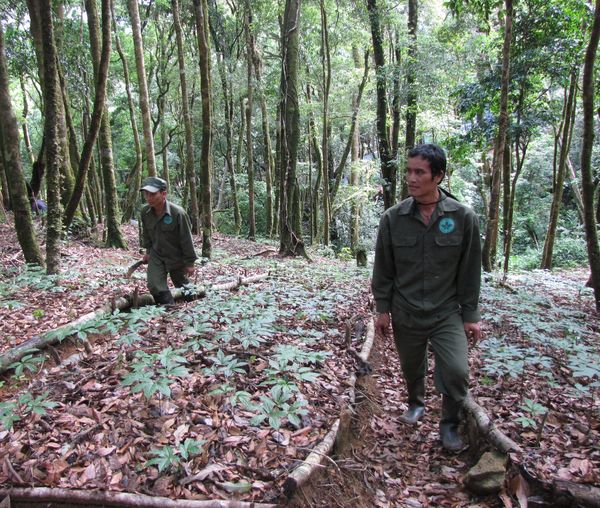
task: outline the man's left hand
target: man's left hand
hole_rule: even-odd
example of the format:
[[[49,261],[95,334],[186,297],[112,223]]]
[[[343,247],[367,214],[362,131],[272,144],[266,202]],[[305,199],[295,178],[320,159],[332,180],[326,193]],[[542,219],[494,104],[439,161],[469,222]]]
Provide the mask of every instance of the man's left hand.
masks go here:
[[[463,322],[464,328],[467,339],[472,346],[473,346],[480,340],[482,335],[481,331],[480,322],[475,323]]]
[[[188,266],[190,267],[185,267],[185,271],[187,276],[193,276],[195,271],[195,267],[193,266]]]

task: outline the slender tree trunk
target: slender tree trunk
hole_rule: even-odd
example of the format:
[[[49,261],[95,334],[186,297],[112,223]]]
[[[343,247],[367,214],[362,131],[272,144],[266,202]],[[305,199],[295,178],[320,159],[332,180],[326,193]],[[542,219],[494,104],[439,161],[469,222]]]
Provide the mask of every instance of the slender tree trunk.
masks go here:
[[[418,0],[408,0],[408,28],[409,40],[407,61],[406,66],[406,78],[407,92],[405,150],[407,151],[415,147],[416,137],[417,103],[418,97],[418,92],[416,84],[417,70],[417,53],[418,49],[417,42],[418,18]]]
[[[323,81],[323,95],[322,99],[323,103],[322,116],[322,175],[321,177],[322,189],[323,234],[322,238],[324,246],[329,246],[331,234],[330,232],[331,216],[329,162],[329,154],[330,150],[329,145],[330,138],[329,119],[329,100],[331,84],[331,64],[329,42],[329,36],[327,22],[327,15],[324,3],[324,0],[320,0],[321,22],[321,62]]]
[[[6,165],[5,156],[3,146],[3,141],[2,130],[0,127],[0,182],[1,198],[2,206],[0,210],[0,214],[3,218],[2,222],[4,222],[5,214],[5,209],[10,209],[10,202]]]
[[[194,148],[193,137],[192,120],[190,112],[187,86],[185,62],[185,56],[179,9],[179,0],[171,0],[178,53],[178,61],[180,81],[182,108],[184,122],[186,154],[185,161],[185,172],[190,195],[190,202],[192,231],[195,235],[200,232],[199,223],[199,209],[197,195]]]
[[[334,172],[334,182],[331,191],[331,196],[330,201],[332,204],[332,210],[335,209],[334,205],[336,196],[340,186],[341,180],[347,160],[349,154],[355,141],[355,133],[358,129],[357,125],[358,121],[358,115],[362,98],[363,91],[367,82],[369,68],[368,64],[369,52],[365,52],[364,71],[362,79],[359,85],[357,94],[353,98],[353,109],[350,129],[347,142],[340,158],[339,164]]]
[[[132,128],[132,133],[135,156],[134,168],[129,173],[126,182],[126,186],[127,190],[123,205],[122,223],[130,221],[133,218],[137,204],[140,202],[140,193],[142,169],[142,150],[137,123],[137,113],[135,109],[131,91],[131,83],[128,64],[120,42],[113,12],[112,15],[115,45],[123,67],[123,74],[127,96],[130,120]]]
[[[25,144],[25,148],[28,155],[29,161],[32,166],[35,161],[28,126],[28,120],[29,110],[24,78],[22,75],[19,77],[21,89],[23,102],[23,122],[22,126],[23,136],[23,140]]]
[[[247,95],[245,111],[246,121],[246,155],[248,182],[248,238],[255,241],[256,233],[255,207],[254,174],[254,165],[252,133],[253,93],[253,55],[254,43],[252,31],[252,14],[250,4],[250,0],[246,0],[245,7],[244,29],[246,35]]]
[[[212,164],[212,107],[210,95],[211,88],[210,77],[210,49],[209,45],[208,12],[206,0],[193,0],[199,52],[202,106],[202,131],[201,164],[201,182],[202,204],[201,222],[203,235],[202,254],[203,258],[210,258],[212,251],[212,199],[211,186]]]
[[[565,110],[565,116],[562,134],[562,140],[560,143],[560,152],[557,170],[556,180],[550,214],[548,227],[542,255],[541,268],[551,270],[552,266],[553,249],[560,210],[562,202],[564,183],[567,167],[567,159],[570,146],[570,142],[574,121],[574,112],[577,89],[578,74],[574,69],[571,74],[571,81],[567,98],[567,104]]]
[[[44,110],[44,132],[46,151],[46,168],[47,196],[48,211],[47,216],[46,251],[47,274],[57,274],[60,270],[60,241],[62,230],[62,214],[60,198],[60,169],[63,162],[63,156],[58,132],[60,94],[58,87],[58,81],[56,64],[57,58],[54,42],[54,32],[52,16],[51,0],[39,0],[40,27],[43,53]]]
[[[143,49],[143,44],[138,4],[138,0],[127,0],[132,27],[132,33],[134,42],[136,66],[138,77],[140,102],[140,106],[142,118],[144,141],[146,154],[147,168],[147,172],[149,176],[157,176],[154,148],[154,142],[152,128],[152,123],[150,109]]]
[[[104,185],[105,213],[105,243],[107,247],[126,248],[126,243],[119,226],[120,220],[116,181],[115,177],[111,133],[108,109],[105,104],[102,111],[98,143],[100,154],[100,163]],[[101,62],[100,33],[96,4],[96,0],[85,0],[86,8],[88,15],[88,24],[90,32],[90,41],[92,52],[92,60],[96,81],[99,82],[102,67]],[[107,26],[102,27],[102,39],[110,42],[110,0],[103,0],[103,22],[105,18]],[[108,2],[105,7],[104,2]]]
[[[285,10],[282,31],[282,61],[281,84],[280,148],[280,254],[285,256],[301,255],[306,256],[304,244],[298,218],[299,211],[295,204],[298,200],[298,189],[296,177],[296,170],[299,138],[300,132],[298,94],[298,57],[300,10],[300,0],[286,0]]]
[[[4,148],[4,159],[6,176],[11,196],[11,200],[17,237],[27,263],[32,263],[43,266],[44,262],[34,230],[30,205],[27,196],[27,192],[19,146],[19,131],[17,121],[13,111],[9,93],[9,81],[5,55],[4,36],[2,26],[0,23],[0,128],[2,132],[0,151]]]
[[[386,209],[392,206],[395,201],[397,181],[397,164],[391,152],[388,135],[387,118],[388,111],[387,100],[385,62],[380,24],[380,18],[376,0],[367,0],[367,7],[369,14],[371,28],[377,84],[377,129],[381,167],[383,182],[382,190],[384,201],[384,208]]]
[[[600,251],[594,214],[594,198],[593,175],[591,160],[594,138],[594,66],[600,35],[600,0],[596,0],[594,18],[590,39],[585,55],[582,86],[583,110],[583,126],[581,160],[582,183],[587,250],[591,273],[591,281],[595,296],[596,310],[600,312]]]
[[[360,218],[361,208],[359,199],[356,196],[360,181],[360,174],[359,170],[360,160],[360,132],[358,123],[357,123],[352,136],[351,155],[350,184],[353,196],[351,209],[350,239],[352,252],[355,254],[360,242]],[[353,50],[355,68],[360,66],[360,57],[358,52],[358,48],[354,45]],[[358,96],[353,97],[353,110],[358,112]],[[365,54],[364,66],[368,68],[368,50]]]
[[[96,77],[95,96],[89,131],[87,133],[79,163],[79,167],[74,189],[64,215],[64,224],[68,228],[71,224],[85,188],[89,166],[93,153],[93,148],[100,129],[102,114],[105,107],[108,72],[111,42],[109,0],[102,0],[102,49],[98,67],[95,73]],[[88,20],[97,16],[95,0],[86,0],[86,9],[88,16]],[[89,22],[90,32],[90,38],[98,37],[98,33],[92,33],[92,27],[96,20]],[[97,58],[97,55],[92,58]]]
[[[500,110],[497,136],[494,151],[494,160],[492,168],[492,187],[484,245],[482,251],[482,259],[483,269],[488,272],[493,270],[495,263],[498,230],[501,181],[507,132],[509,127],[508,104],[508,99],[510,68],[510,54],[512,34],[512,25],[513,7],[512,0],[505,0],[505,28],[502,57],[502,68]]]
[[[225,70],[225,55],[219,51],[220,57],[218,64],[218,69],[223,92],[225,130],[226,144],[225,161],[226,167],[229,177],[229,182],[233,209],[233,213],[235,229],[235,234],[239,235],[241,228],[241,216],[237,193],[236,170],[233,159],[233,133],[232,128],[234,117],[234,104],[229,82],[227,82]]]

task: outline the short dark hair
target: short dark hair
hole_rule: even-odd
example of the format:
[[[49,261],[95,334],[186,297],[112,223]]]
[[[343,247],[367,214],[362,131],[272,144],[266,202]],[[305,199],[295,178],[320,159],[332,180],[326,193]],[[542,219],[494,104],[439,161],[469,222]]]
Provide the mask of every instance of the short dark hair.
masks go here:
[[[408,158],[420,157],[428,161],[431,169],[432,177],[442,174],[443,177],[446,173],[447,161],[444,150],[438,145],[430,143],[423,143],[409,150],[407,157]]]

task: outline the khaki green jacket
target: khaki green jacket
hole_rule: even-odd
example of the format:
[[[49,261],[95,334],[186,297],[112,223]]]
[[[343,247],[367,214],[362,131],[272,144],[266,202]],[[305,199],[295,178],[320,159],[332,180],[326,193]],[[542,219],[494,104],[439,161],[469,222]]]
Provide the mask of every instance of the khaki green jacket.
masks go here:
[[[478,221],[473,211],[440,191],[441,197],[428,225],[424,224],[413,197],[409,198],[388,209],[381,218],[376,245],[375,258],[372,282],[372,290],[378,312],[392,312],[396,308],[421,316],[442,317],[457,310],[461,310],[464,322],[478,322],[481,318],[478,305],[481,279],[481,248]]]
[[[166,200],[164,214],[160,217],[156,217],[150,205],[144,205],[141,210],[142,230],[142,246],[150,256],[156,256],[164,262],[168,270],[192,266],[197,258],[194,247],[189,218],[183,208]]]

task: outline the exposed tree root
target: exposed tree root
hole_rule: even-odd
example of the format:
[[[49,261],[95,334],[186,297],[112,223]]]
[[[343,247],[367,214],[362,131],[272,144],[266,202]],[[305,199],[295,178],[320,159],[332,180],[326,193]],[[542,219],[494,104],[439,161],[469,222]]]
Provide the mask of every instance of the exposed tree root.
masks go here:
[[[350,422],[351,409],[347,407],[341,410],[340,418],[336,419],[332,427],[321,442],[313,450],[301,464],[293,470],[285,481],[283,486],[285,495],[289,498],[301,487],[306,484],[317,469],[322,467],[321,463],[324,457],[328,456],[334,448],[334,445],[339,444],[340,436],[347,433],[349,428]],[[372,319],[367,324],[366,338],[360,353],[356,353],[358,358],[365,363],[369,356],[371,348],[373,344],[374,332],[374,325]],[[350,405],[353,405],[355,399],[354,388],[357,377],[353,375],[349,381],[349,397]]]

